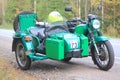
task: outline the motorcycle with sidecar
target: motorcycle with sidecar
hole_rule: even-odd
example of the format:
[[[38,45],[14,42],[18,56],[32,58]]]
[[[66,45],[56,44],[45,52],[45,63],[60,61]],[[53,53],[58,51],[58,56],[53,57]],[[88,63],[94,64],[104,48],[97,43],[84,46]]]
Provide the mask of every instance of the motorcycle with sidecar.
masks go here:
[[[96,65],[102,70],[108,71],[113,65],[114,63],[114,52],[111,44],[110,43],[108,38],[103,36],[102,35],[100,31],[100,21],[98,20],[96,15],[90,14],[88,16],[88,21],[83,21],[79,18],[76,18],[72,20],[65,20],[61,17],[59,13],[55,11],[51,13],[50,14],[48,17],[48,22],[39,22],[39,21],[36,14],[28,11],[24,11],[19,14],[16,17],[13,24],[15,32],[14,37],[13,35],[12,51],[15,51],[16,60],[20,69],[25,70],[29,69],[31,65],[31,61],[32,62],[36,60],[42,60],[49,59],[67,62],[71,60],[73,58],[81,58],[91,56],[94,63]],[[71,11],[73,10],[69,7],[66,7],[65,11]],[[78,21],[82,22],[80,23],[82,24],[74,24]]]

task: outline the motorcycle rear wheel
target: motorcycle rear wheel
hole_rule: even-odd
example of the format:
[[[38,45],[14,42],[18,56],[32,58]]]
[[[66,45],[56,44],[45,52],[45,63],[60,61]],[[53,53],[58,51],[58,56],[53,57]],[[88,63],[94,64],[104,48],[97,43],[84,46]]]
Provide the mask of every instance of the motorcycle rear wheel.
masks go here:
[[[98,51],[99,51],[99,55],[97,54],[95,48],[92,48],[92,59],[95,64],[99,67],[99,69],[106,71],[107,71],[112,68],[112,67],[114,63],[114,53],[111,43],[108,41],[104,41],[106,42],[101,42],[97,43]]]

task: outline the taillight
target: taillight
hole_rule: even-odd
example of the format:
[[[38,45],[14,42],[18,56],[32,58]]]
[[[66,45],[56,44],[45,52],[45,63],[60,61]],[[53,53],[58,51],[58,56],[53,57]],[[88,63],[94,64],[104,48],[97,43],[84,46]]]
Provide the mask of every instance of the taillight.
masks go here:
[[[31,41],[33,39],[29,36],[25,36],[25,40],[27,41]]]

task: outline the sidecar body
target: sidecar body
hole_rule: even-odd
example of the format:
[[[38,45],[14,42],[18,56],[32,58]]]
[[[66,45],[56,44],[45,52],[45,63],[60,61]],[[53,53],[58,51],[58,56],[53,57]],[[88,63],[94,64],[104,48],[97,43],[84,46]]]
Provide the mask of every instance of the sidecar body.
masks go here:
[[[48,24],[43,26],[40,26],[36,25],[36,14],[28,14],[24,15],[19,15],[18,20],[19,18],[19,26],[17,30],[16,30],[14,35],[13,38],[12,51],[15,51],[16,57],[18,64],[21,68],[22,69],[28,69],[30,65],[31,61],[49,59],[57,60],[68,61],[72,58],[78,58],[85,57],[89,56],[88,47],[88,38],[81,33],[79,34],[70,33],[67,29],[68,29],[66,24],[63,22],[56,22]]]

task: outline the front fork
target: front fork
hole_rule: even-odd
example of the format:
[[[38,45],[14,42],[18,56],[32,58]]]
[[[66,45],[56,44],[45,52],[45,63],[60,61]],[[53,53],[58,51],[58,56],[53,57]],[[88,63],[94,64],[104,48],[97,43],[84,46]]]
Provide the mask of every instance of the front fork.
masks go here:
[[[95,41],[94,37],[92,37],[92,42],[98,55],[100,55],[99,52],[98,48]]]
[[[92,43],[98,55],[100,55],[98,48],[96,44],[93,32],[90,30],[89,30],[90,42],[91,45]]]

